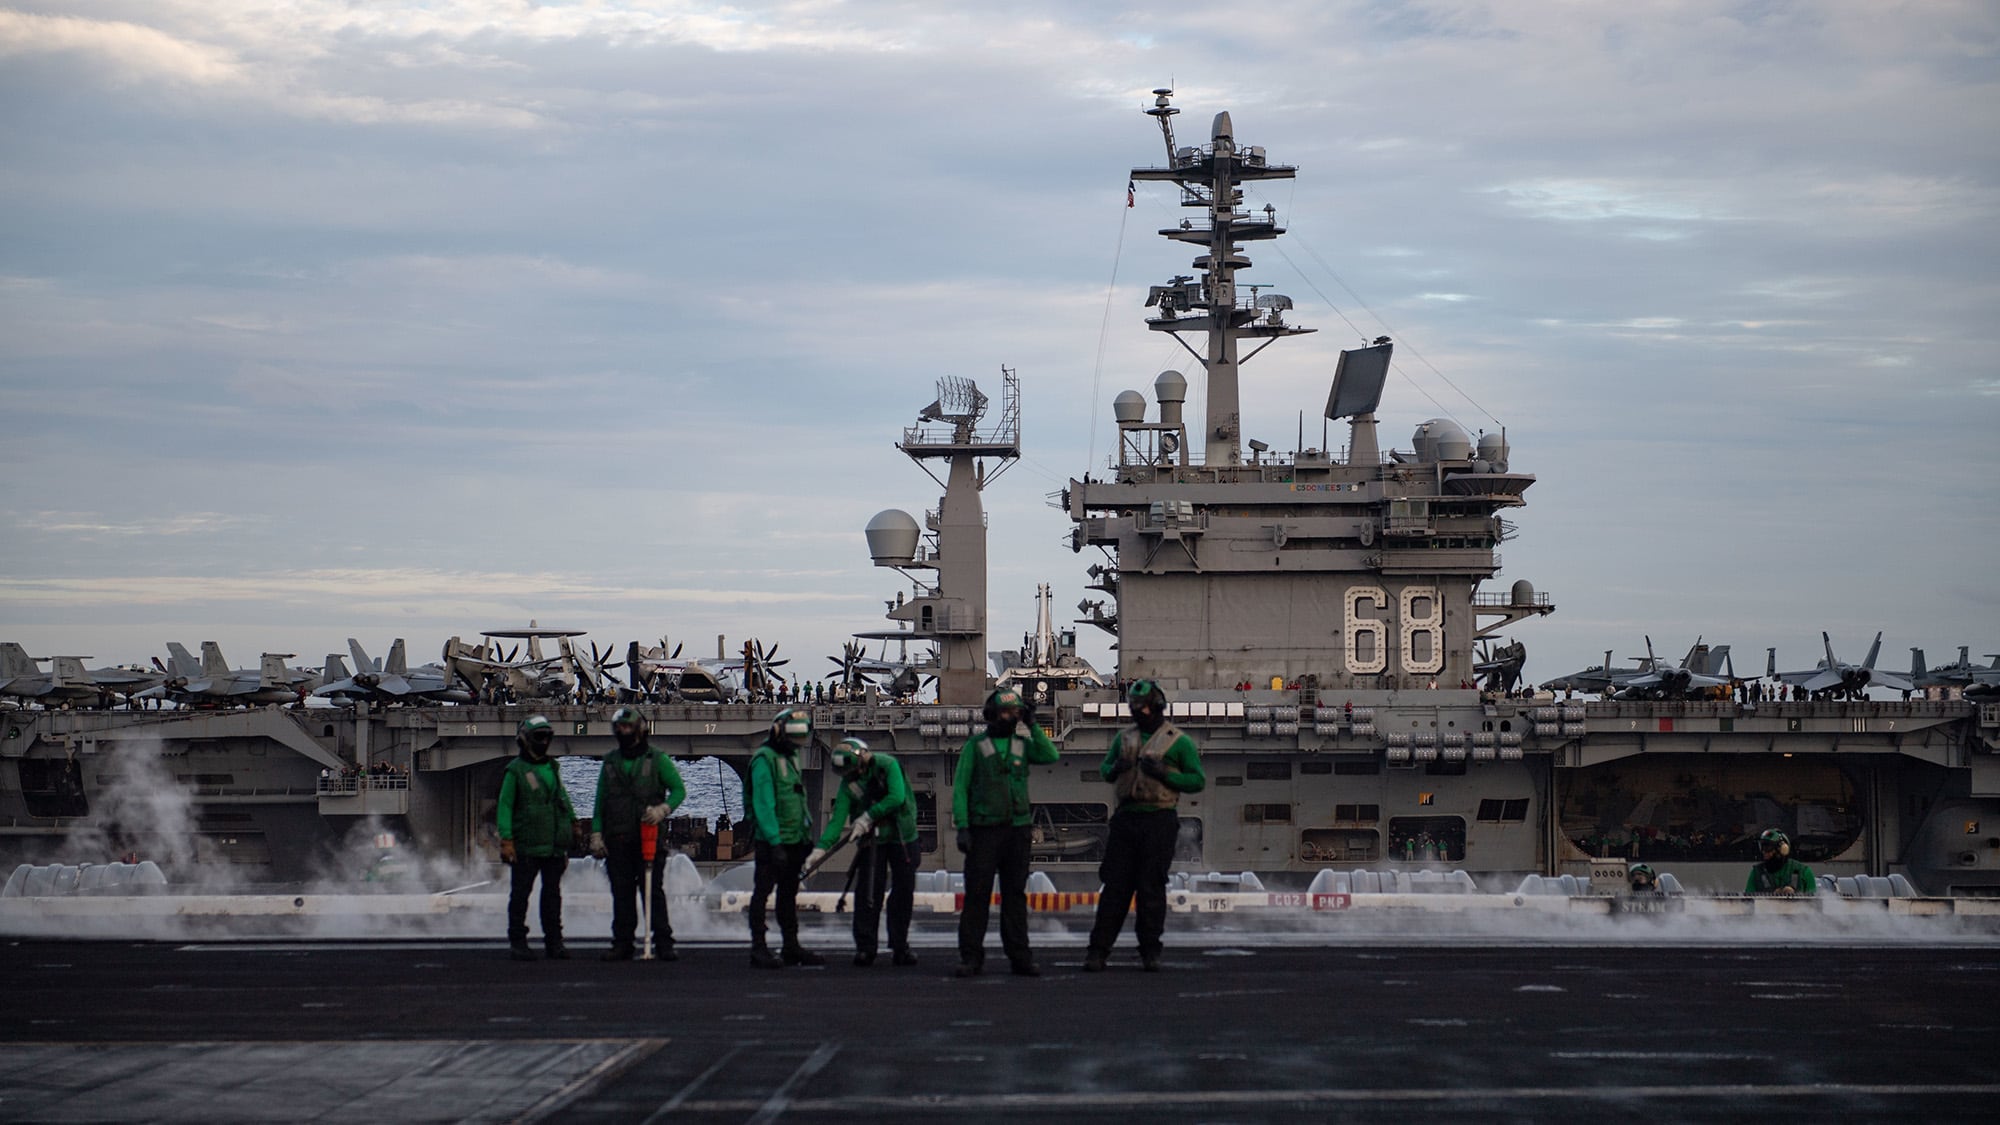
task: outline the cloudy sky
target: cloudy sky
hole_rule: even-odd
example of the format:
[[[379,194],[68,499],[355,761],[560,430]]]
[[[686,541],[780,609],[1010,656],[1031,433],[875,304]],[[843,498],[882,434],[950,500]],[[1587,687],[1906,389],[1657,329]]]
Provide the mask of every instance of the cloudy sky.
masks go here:
[[[1174,84],[1185,132],[1230,109],[1240,138],[1303,170],[1263,194],[1295,236],[1252,248],[1254,279],[1291,295],[1317,335],[1279,345],[1245,369],[1245,431],[1285,449],[1321,403],[1336,350],[1385,332],[1403,345],[1384,411],[1385,443],[1444,411],[1473,429],[1507,425],[1517,469],[1540,474],[1504,568],[1554,594],[1557,615],[1519,627],[1539,679],[1654,641],[1681,650],[1696,634],[1809,667],[1824,627],[1850,656],[1884,628],[1886,663],[1906,667],[1910,645],[2000,652],[2000,451],[2000,6],[1959,2],[1271,3],[1249,6],[461,0],[0,0],[0,634],[36,649],[124,661],[215,638],[239,665],[270,649],[314,661],[353,634],[378,651],[400,635],[422,656],[451,634],[538,621],[592,630],[595,638],[778,638],[817,675],[848,630],[875,628],[897,576],[869,568],[859,529],[877,509],[932,505],[937,489],[891,444],[942,375],[1022,374],[1027,459],[990,491],[996,642],[1028,626],[1038,580],[1069,610],[1085,581],[1047,494],[1106,454],[1109,397],[1178,362],[1171,342],[1142,328],[1143,288],[1187,267],[1188,252],[1149,233],[1180,216],[1158,186],[1124,209],[1127,169],[1160,156],[1146,91]]]

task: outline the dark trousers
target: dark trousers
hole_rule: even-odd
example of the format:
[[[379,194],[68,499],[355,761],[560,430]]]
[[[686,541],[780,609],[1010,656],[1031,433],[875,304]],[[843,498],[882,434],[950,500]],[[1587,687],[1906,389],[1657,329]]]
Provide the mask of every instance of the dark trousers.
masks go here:
[[[908,951],[908,936],[913,910],[915,876],[920,857],[920,845],[916,840],[906,844],[878,841],[862,848],[855,860],[854,936],[857,953],[877,953],[877,936],[886,893],[888,913],[888,944],[893,953]]]
[[[1105,854],[1098,870],[1103,886],[1088,944],[1090,952],[1108,956],[1121,931],[1132,900],[1136,897],[1136,933],[1141,956],[1156,956],[1161,952],[1166,915],[1166,886],[1178,839],[1179,821],[1176,809],[1115,813],[1110,820]]]
[[[753,897],[749,909],[749,923],[753,944],[763,946],[767,941],[766,900],[776,889],[776,914],[784,945],[788,948],[798,946],[797,901],[801,871],[810,852],[807,844],[775,845],[760,840],[755,844]]]
[[[645,875],[650,896],[651,926],[656,950],[670,948],[674,941],[663,886],[666,848],[658,848],[648,873],[639,835],[605,837],[607,853],[605,867],[611,891],[613,910],[612,936],[614,948],[633,948],[638,925],[638,898],[641,875]]]
[[[533,857],[521,855],[512,863],[508,907],[508,938],[511,945],[526,944],[528,933],[526,921],[528,902],[538,876],[541,880],[540,923],[545,943],[553,945],[562,941],[562,909],[561,882],[568,863],[566,856]]]
[[[1030,830],[1029,826],[975,826],[970,829],[971,849],[966,857],[964,908],[960,919],[958,943],[961,962],[977,965],[984,962],[984,944],[996,874],[1001,901],[1001,942],[1009,961],[1018,964],[1032,962],[1027,923],[1026,882],[1030,865]]]

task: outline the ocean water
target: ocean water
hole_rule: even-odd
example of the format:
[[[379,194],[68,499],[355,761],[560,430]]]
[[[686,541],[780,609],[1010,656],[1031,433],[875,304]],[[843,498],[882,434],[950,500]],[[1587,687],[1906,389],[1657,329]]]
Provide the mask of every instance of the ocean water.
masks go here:
[[[698,817],[708,822],[712,829],[717,816],[726,815],[732,824],[743,819],[740,776],[719,758],[703,757],[690,760],[674,759],[687,790],[687,799],[676,812],[676,817]],[[597,758],[564,756],[558,759],[560,772],[579,816],[588,818],[594,811],[594,798],[601,760]]]

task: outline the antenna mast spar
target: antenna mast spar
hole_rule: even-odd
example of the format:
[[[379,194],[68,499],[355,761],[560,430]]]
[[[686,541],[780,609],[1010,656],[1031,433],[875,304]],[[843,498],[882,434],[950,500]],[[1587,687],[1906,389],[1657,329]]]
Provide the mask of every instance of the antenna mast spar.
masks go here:
[[[1272,297],[1269,306],[1237,298],[1236,274],[1252,264],[1238,249],[1241,242],[1276,238],[1283,233],[1271,208],[1259,214],[1241,210],[1243,182],[1294,178],[1296,168],[1268,164],[1262,147],[1236,145],[1229,113],[1217,113],[1207,146],[1176,148],[1171,118],[1180,111],[1169,104],[1172,90],[1162,88],[1147,113],[1159,120],[1169,159],[1166,167],[1134,169],[1132,180],[1173,182],[1181,187],[1181,207],[1201,209],[1202,220],[1187,219],[1159,234],[1172,240],[1204,247],[1207,251],[1193,262],[1201,277],[1177,276],[1166,285],[1151,287],[1147,304],[1160,312],[1147,321],[1150,329],[1169,333],[1201,363],[1208,379],[1203,462],[1210,466],[1234,466],[1242,462],[1238,368],[1275,338],[1313,331],[1285,323],[1282,314],[1290,300]],[[1180,337],[1181,332],[1205,332],[1208,346],[1200,352]],[[1248,337],[1266,342],[1239,358],[1239,342]]]

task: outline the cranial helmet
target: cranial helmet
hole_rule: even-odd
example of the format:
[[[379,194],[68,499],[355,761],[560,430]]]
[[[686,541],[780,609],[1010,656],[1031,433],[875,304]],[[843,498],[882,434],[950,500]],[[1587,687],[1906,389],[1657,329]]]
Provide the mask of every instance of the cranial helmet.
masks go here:
[[[1631,864],[1627,871],[1628,879],[1635,886],[1639,884],[1641,875],[1646,883],[1650,884],[1656,882],[1656,874],[1649,864],[1642,863]]]
[[[1132,684],[1126,691],[1128,703],[1131,707],[1152,706],[1164,711],[1167,704],[1167,696],[1157,682],[1149,679],[1142,679]]]
[[[639,745],[645,740],[649,725],[645,717],[637,708],[630,706],[620,706],[610,715],[614,734],[621,749]],[[620,728],[625,728],[625,732],[621,732]]]
[[[866,742],[860,738],[848,737],[837,744],[830,754],[830,762],[834,769],[843,774],[852,774],[866,765],[872,753]]]
[[[528,750],[532,747],[538,756],[545,753],[552,742],[555,732],[552,724],[544,715],[534,714],[522,720],[517,726],[517,746],[523,750]]]
[[[810,710],[803,708],[786,708],[778,713],[772,721],[770,733],[774,746],[786,746],[804,742],[810,739],[813,729],[813,724]]]
[[[999,688],[990,693],[984,704],[982,711],[983,718],[988,722],[994,722],[1001,711],[1011,707],[1017,710],[1025,708],[1022,698],[1013,688]]]
[[[1779,829],[1773,828],[1764,831],[1759,838],[1760,848],[1776,849],[1781,856],[1789,857],[1791,850],[1791,846],[1788,836]]]

